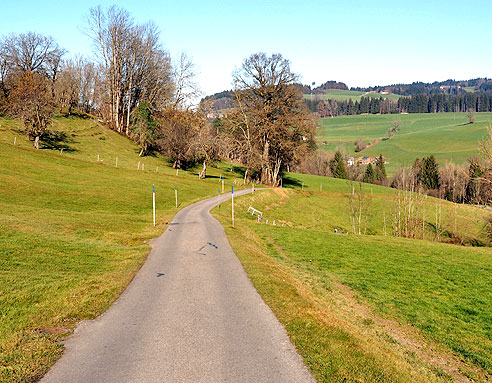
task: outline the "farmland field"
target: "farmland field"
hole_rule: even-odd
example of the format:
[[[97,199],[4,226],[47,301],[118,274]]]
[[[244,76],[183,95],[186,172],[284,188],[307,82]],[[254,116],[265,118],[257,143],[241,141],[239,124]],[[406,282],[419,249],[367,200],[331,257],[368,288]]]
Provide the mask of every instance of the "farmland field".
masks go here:
[[[367,93],[367,92],[347,90],[330,89],[324,91],[324,94],[304,94],[304,99],[310,99],[317,100],[315,99],[323,100],[334,99],[339,101],[352,99],[352,101],[360,101],[361,97],[371,97],[380,98],[378,97],[388,98],[396,100],[401,97],[400,95],[392,94]]]
[[[470,157],[478,154],[478,141],[485,136],[488,124],[492,121],[492,113],[475,113],[475,124],[468,124],[466,113],[440,113],[433,114],[370,115],[344,116],[332,118],[324,118],[320,120],[317,139],[321,148],[332,151],[338,147],[344,148],[349,156],[377,156],[381,153],[389,162],[388,167],[390,171],[398,166],[412,164],[415,158],[434,154],[439,162],[443,164],[447,161],[458,163],[463,163]],[[358,153],[354,152],[354,143],[359,137],[368,143],[380,140],[377,144]],[[398,132],[390,140],[383,140],[387,135],[388,129],[392,127],[395,120],[402,121]]]
[[[237,201],[235,228],[231,228],[229,204],[213,212],[224,225],[232,245],[255,286],[283,324],[319,382],[415,382],[488,381],[492,372],[491,312],[492,254],[490,247],[469,247],[433,242],[433,224],[438,205],[442,213],[442,223],[447,231],[489,242],[482,231],[486,211],[473,206],[455,204],[430,198],[423,200],[426,225],[424,240],[393,237],[389,232],[385,235],[384,225],[391,226],[391,215],[395,210],[395,191],[384,187],[365,185],[365,193],[371,198],[367,235],[352,235],[348,210],[347,181],[292,173],[286,183],[293,188],[260,191]],[[250,205],[263,212],[263,219],[260,223],[245,213]]]

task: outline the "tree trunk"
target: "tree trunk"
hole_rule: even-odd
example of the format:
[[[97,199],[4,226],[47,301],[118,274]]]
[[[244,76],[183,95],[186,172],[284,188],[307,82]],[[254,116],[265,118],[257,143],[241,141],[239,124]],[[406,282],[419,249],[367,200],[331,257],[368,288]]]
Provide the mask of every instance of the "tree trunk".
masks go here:
[[[206,162],[204,159],[203,164],[203,168],[199,175],[199,179],[204,179],[206,176]]]
[[[132,86],[133,76],[130,77],[130,82],[128,94],[128,102],[127,113],[126,130],[126,134],[128,137],[129,133],[130,117],[131,104],[131,100]]]
[[[35,149],[39,149],[39,143],[40,137],[39,135],[35,137],[34,143],[34,147]]]

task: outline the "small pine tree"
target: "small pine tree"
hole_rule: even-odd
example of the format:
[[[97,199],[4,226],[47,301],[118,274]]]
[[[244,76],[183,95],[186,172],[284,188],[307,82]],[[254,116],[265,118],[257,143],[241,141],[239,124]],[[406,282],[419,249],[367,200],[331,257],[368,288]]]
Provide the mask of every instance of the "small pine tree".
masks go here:
[[[432,154],[431,156],[425,158],[422,160],[421,183],[428,189],[435,189],[439,188],[440,181],[439,176],[439,167],[435,158]]]
[[[376,179],[379,181],[383,181],[385,180],[387,176],[384,163],[384,159],[383,158],[381,153],[376,164],[376,172],[375,170],[376,175]]]
[[[363,179],[364,182],[369,183],[374,183],[376,179],[376,175],[373,166],[372,168],[372,164],[369,164],[366,169]]]
[[[343,158],[337,162],[336,167],[333,173],[333,176],[336,178],[347,179],[348,177],[348,176],[344,163]]]
[[[333,159],[330,161],[329,166],[331,173],[334,175],[339,162],[342,162],[343,164],[343,157],[340,151],[336,151]]]

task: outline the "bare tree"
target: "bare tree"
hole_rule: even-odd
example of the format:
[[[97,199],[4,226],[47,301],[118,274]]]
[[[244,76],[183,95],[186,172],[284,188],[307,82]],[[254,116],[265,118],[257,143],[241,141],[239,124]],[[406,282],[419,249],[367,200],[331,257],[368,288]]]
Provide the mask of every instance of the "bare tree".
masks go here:
[[[131,113],[141,101],[149,102],[155,110],[161,110],[170,105],[173,87],[170,59],[168,53],[161,48],[159,41],[159,34],[155,25],[151,23],[136,25],[127,10],[112,6],[105,13],[101,7],[92,8],[88,19],[89,30],[88,34],[93,40],[104,75],[103,80],[104,86],[103,90],[104,98],[101,102],[101,109],[105,118],[116,131],[130,134]]]
[[[61,57],[65,54],[65,50],[59,47],[51,36],[45,36],[32,32],[17,34],[11,34],[3,38],[1,45],[3,46],[3,54],[8,66],[23,73],[27,72],[43,74],[50,78],[56,78]]]
[[[372,201],[372,195],[364,192],[362,184],[359,182],[357,186],[350,180],[348,184],[349,191],[348,195],[349,203],[349,215],[353,234],[361,235],[367,233],[367,223]]]
[[[195,131],[192,148],[195,161],[202,162],[203,166],[201,171],[198,178],[202,179],[206,177],[207,165],[218,158],[218,137],[215,130],[211,124],[205,124],[205,119],[202,119],[202,124],[195,127]]]
[[[233,137],[238,148],[241,161],[246,167],[248,172],[259,172],[263,183],[276,186],[280,183],[280,172],[288,166],[297,162],[301,156],[314,146],[314,122],[303,101],[301,91],[294,85],[298,77],[290,69],[290,63],[279,54],[275,54],[269,57],[263,53],[256,53],[245,59],[240,69],[236,70],[233,76],[236,112],[228,121],[229,134]]]
[[[199,116],[189,111],[178,111],[168,110],[159,118],[160,130],[160,137],[158,141],[159,150],[174,161],[173,167],[178,169],[186,166],[188,163],[193,161],[193,141],[196,130],[196,126],[200,126]]]
[[[180,108],[187,108],[190,101],[195,99],[200,96],[201,92],[199,90],[198,84],[195,82],[196,78],[195,68],[193,62],[184,52],[180,56],[179,61],[175,67],[173,74],[175,87],[174,94],[174,100],[172,108],[176,110]]]
[[[53,105],[49,88],[48,80],[43,75],[26,71],[19,79],[17,87],[13,89],[9,96],[9,106],[11,115],[22,119],[28,138],[33,140],[35,149],[39,149],[39,142],[41,137],[48,129],[50,125],[53,112]]]

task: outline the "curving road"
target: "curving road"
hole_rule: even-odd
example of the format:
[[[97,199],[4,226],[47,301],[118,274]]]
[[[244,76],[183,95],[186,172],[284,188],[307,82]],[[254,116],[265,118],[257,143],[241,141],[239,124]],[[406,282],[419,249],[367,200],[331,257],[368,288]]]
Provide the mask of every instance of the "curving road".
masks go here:
[[[208,212],[217,202],[216,196],[180,210],[165,233],[153,242],[153,248],[147,260],[126,290],[110,309],[96,320],[81,323],[65,343],[66,350],[63,356],[42,380],[43,383],[142,382],[314,382],[283,328],[255,290],[230,246],[222,227]],[[234,194],[241,195],[250,191],[245,189]],[[223,195],[222,202],[231,196]]]

